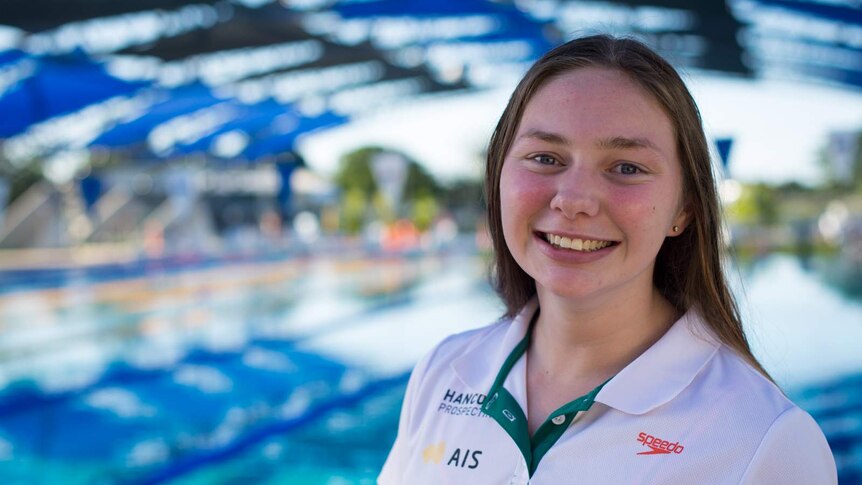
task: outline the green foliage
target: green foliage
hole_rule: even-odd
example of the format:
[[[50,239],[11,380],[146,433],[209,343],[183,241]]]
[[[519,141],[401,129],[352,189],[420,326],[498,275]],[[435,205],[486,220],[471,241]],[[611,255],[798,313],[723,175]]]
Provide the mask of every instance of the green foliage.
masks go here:
[[[754,199],[759,216],[758,218],[760,223],[766,225],[774,225],[779,221],[777,200],[775,190],[770,186],[762,183],[754,186]]]
[[[415,201],[422,198],[439,196],[441,192],[441,188],[433,177],[424,167],[411,160],[409,161],[408,172],[404,188],[403,199],[409,201]]]
[[[366,198],[370,199],[377,190],[377,186],[371,169],[370,162],[375,155],[383,151],[381,147],[365,147],[344,155],[340,161],[339,168],[335,176],[335,184],[345,193],[351,190],[359,190]]]
[[[379,220],[385,223],[391,223],[398,219],[398,215],[395,210],[389,202],[381,193],[377,192],[373,196],[371,200],[375,212]]]
[[[354,235],[360,232],[364,224],[368,200],[363,192],[357,188],[352,188],[345,191],[341,200],[340,207],[341,211],[341,228],[348,234]]]
[[[421,165],[405,156],[408,165],[406,178],[398,210],[390,205],[380,192],[375,180],[371,164],[375,156],[388,151],[380,147],[365,147],[349,153],[342,157],[334,179],[342,194],[341,206],[342,210],[341,226],[344,231],[354,234],[360,230],[368,214],[369,204],[375,218],[390,224],[400,217],[409,217],[421,231],[429,227],[438,213],[438,198],[443,191],[431,174]]]
[[[769,185],[762,183],[745,186],[739,199],[728,207],[728,216],[733,220],[741,223],[754,224],[773,225],[779,222],[779,215],[778,202],[775,188]]]
[[[438,213],[438,204],[434,197],[430,196],[421,196],[413,201],[412,220],[419,231],[424,231],[430,228],[430,227]]]
[[[388,151],[380,147],[364,147],[349,153],[342,157],[335,179],[336,185],[344,191],[350,189],[359,189],[369,198],[378,191],[371,164],[375,156]],[[422,166],[408,157],[403,156],[409,165],[402,197],[404,202],[409,202],[428,195],[437,197],[441,191],[440,186],[429,172]]]
[[[796,181],[792,181],[781,184],[775,187],[775,190],[780,194],[785,195],[808,194],[812,193],[813,189],[806,186]]]

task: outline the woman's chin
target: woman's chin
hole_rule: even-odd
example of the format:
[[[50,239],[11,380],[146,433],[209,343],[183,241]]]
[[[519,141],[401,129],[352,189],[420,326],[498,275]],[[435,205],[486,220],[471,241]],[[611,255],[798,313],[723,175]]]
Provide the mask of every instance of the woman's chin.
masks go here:
[[[537,292],[542,295],[550,296],[572,300],[585,300],[596,296],[600,288],[592,282],[588,282],[581,278],[564,279],[554,278],[544,281],[536,280]]]

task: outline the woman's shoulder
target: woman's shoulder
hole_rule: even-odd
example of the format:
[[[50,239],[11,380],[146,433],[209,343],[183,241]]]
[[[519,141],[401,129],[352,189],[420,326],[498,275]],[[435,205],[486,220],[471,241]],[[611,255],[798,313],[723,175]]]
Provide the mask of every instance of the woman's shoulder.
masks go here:
[[[738,373],[746,375],[746,379],[737,379],[747,385],[737,387],[736,391],[740,421],[753,429],[759,429],[758,442],[740,484],[780,483],[795,484],[837,484],[836,466],[832,452],[823,432],[811,415],[793,402],[772,382],[728,349],[723,349],[720,356],[736,362]]]
[[[712,358],[706,361],[692,384],[702,393],[719,393],[730,401],[737,400],[741,403],[747,403],[756,414],[771,421],[795,405],[775,383],[730,346],[722,342],[708,326],[697,311],[693,310],[687,314],[688,328],[698,339],[708,341],[715,349]]]
[[[422,367],[426,368],[449,363],[454,359],[479,345],[491,343],[502,339],[511,321],[509,318],[502,318],[489,324],[479,327],[449,335],[433,347],[420,361],[416,368]]]
[[[688,314],[631,369],[636,372],[622,371],[615,386],[608,383],[609,392],[596,399],[639,417],[637,423],[657,436],[659,431],[686,444],[686,454],[696,461],[717,459],[721,455],[731,461],[723,465],[724,473],[741,483],[836,484],[834,460],[824,435],[811,416],[792,402],[776,384],[730,347],[724,344],[707,328],[697,314]]]
[[[837,472],[835,462],[830,447],[817,423],[809,414],[797,406],[792,404],[772,422],[751,459],[740,483],[745,484],[776,483],[799,484],[837,484]]]
[[[714,362],[709,370],[724,372],[724,380],[715,380],[725,386],[729,386],[726,392],[738,394],[748,400],[753,404],[757,404],[759,409],[776,417],[795,405],[773,381],[755,368],[734,350],[724,344],[720,344]]]
[[[740,483],[747,484],[767,483],[812,484],[835,484],[837,480],[834,458],[824,434],[816,422],[808,413],[793,402],[776,384],[756,369],[729,347],[720,345],[712,362],[694,384],[694,391],[702,396],[711,396],[713,409],[706,412],[703,418],[706,423],[714,416],[717,423],[724,422],[726,432],[731,438],[731,442],[750,443],[749,453],[750,461]],[[726,408],[722,411],[714,408]]]
[[[706,364],[692,383],[692,391],[701,396],[712,396],[718,399],[715,403],[723,403],[733,408],[737,418],[742,421],[746,419],[771,424],[784,417],[792,416],[796,419],[806,416],[813,421],[808,414],[794,403],[775,382],[762,373],[732,348],[720,342],[716,342],[716,351],[712,359]]]

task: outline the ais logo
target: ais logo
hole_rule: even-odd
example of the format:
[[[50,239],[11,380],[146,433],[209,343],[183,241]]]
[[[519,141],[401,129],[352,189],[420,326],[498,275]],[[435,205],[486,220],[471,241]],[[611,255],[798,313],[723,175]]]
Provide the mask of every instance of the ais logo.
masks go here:
[[[431,463],[438,464],[441,462],[443,455],[445,451],[445,442],[441,442],[439,443],[430,445],[423,450],[423,461],[426,463]]]
[[[447,466],[474,469],[478,467],[479,463],[479,457],[483,452],[479,450],[475,450],[456,448],[451,455],[446,463]],[[424,463],[438,464],[441,463],[446,453],[445,448],[445,441],[427,446],[422,453]]]

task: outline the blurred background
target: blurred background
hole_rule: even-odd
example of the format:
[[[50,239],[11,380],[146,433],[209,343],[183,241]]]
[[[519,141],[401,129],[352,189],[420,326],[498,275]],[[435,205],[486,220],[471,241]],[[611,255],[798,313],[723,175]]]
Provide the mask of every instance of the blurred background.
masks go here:
[[[329,484],[372,483],[392,443],[408,372],[419,357],[447,334],[493,322],[504,310],[487,284],[488,249],[481,184],[485,145],[512,89],[529,64],[551,47],[576,36],[600,32],[635,35],[676,64],[697,98],[713,148],[732,251],[731,275],[757,355],[787,393],[820,423],[836,456],[841,484],[862,484],[862,3],[858,0],[670,0],[606,2],[562,0],[4,0],[0,12],[0,481],[5,484]]]

